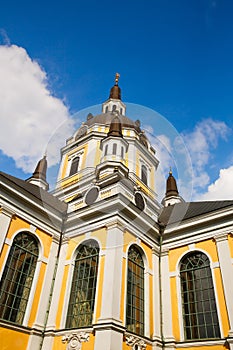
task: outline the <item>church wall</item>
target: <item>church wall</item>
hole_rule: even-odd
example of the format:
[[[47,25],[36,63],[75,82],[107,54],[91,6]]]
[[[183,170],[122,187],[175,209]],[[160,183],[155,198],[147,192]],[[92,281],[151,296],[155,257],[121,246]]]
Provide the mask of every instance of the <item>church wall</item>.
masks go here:
[[[16,330],[9,329],[5,328],[0,328],[0,349],[3,350],[26,350],[29,339],[29,334]]]

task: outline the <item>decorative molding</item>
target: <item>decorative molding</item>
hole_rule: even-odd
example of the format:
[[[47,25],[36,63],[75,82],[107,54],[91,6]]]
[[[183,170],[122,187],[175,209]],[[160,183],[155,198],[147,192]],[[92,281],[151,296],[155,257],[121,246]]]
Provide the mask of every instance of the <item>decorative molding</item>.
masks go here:
[[[10,218],[14,218],[16,214],[16,212],[12,209],[8,207],[3,204],[1,204],[0,207],[0,213],[1,213],[9,217]]]
[[[212,263],[212,267],[213,269],[221,267],[220,266],[220,265],[218,261]]]
[[[169,248],[164,246],[163,245],[161,253],[161,257],[166,256],[168,256],[169,252]]]
[[[228,233],[224,232],[217,234],[214,236],[214,239],[217,243],[223,241],[227,241],[228,239]]]
[[[35,225],[31,224],[30,227],[30,232],[31,232],[35,233],[37,228]]]
[[[79,332],[81,333],[76,333],[68,334],[62,337],[62,343],[67,343],[67,345],[66,349],[69,350],[80,350],[81,348],[82,342],[88,342],[90,337],[90,333],[84,332]]]
[[[10,246],[12,245],[13,240],[9,238],[6,238],[5,240],[5,244],[6,244]]]
[[[146,345],[145,341],[137,337],[130,335],[131,336],[126,336],[126,344],[131,347],[132,350],[144,350],[146,349]]]
[[[156,255],[158,257],[160,253],[160,247],[158,246],[154,246],[152,249],[152,254]]]

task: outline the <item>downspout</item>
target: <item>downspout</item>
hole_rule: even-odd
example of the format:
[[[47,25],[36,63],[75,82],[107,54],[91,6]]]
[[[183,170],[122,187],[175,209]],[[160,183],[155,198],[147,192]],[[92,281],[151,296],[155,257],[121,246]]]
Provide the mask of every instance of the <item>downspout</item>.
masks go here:
[[[62,243],[64,234],[64,229],[65,217],[67,217],[63,214],[62,218],[61,229],[59,240],[59,243],[57,252],[55,265],[53,275],[50,291],[49,297],[48,304],[45,317],[44,324],[41,336],[41,341],[38,350],[41,350],[42,348],[45,336],[45,333],[49,315],[52,299],[57,272],[59,260],[61,248]]]
[[[165,344],[163,330],[163,307],[162,288],[162,280],[161,261],[162,249],[163,239],[163,235],[165,228],[165,227],[164,223],[160,222],[159,223],[159,234],[160,232],[159,241],[159,291],[160,309],[160,330],[162,345],[162,349],[165,349]]]

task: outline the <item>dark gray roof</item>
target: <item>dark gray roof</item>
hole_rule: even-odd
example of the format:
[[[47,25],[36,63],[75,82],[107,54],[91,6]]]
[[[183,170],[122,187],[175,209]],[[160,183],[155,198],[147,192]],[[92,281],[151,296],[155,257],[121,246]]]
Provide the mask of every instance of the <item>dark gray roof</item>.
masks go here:
[[[162,211],[159,218],[160,222],[165,224],[171,224],[180,222],[199,216],[222,209],[232,206],[233,208],[233,200],[227,200],[223,201],[209,201],[191,202],[179,203],[165,207]]]
[[[90,126],[96,124],[110,125],[112,120],[115,116],[115,114],[110,112],[106,113],[103,113],[95,116],[87,120],[86,120],[84,124]],[[138,126],[136,122],[133,121],[129,118],[125,116],[121,115],[118,116],[123,127],[128,127],[133,128],[140,133],[141,131],[140,127]]]
[[[66,203],[61,201],[48,192],[37,186],[15,177],[0,171],[0,181],[7,183],[14,188],[25,191],[43,203],[53,208],[62,213],[66,211],[67,207]]]

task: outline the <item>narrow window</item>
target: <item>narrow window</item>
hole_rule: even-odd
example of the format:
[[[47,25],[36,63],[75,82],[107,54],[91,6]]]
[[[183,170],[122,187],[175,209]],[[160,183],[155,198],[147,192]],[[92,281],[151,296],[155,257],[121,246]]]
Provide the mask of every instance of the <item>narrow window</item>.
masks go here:
[[[148,180],[147,169],[145,165],[143,164],[141,167],[141,178],[142,182],[146,185],[148,184]]]
[[[78,172],[78,168],[80,159],[80,157],[76,156],[78,157],[73,158],[70,170],[70,172],[69,176],[76,174]]]
[[[214,291],[209,259],[206,255],[200,252],[196,252],[186,255],[182,260],[180,270],[181,286],[184,327],[185,339],[195,339],[218,338],[220,337],[220,333]]]
[[[124,158],[124,149],[122,145],[121,150],[121,158]]]
[[[90,326],[92,323],[94,309],[96,286],[97,274],[98,270],[99,248],[95,241],[87,241],[79,246],[76,257],[73,278],[72,283],[66,324],[66,328],[77,328],[86,326]]]
[[[108,106],[106,106],[105,111],[106,114],[108,111]]]
[[[113,155],[116,155],[117,149],[117,145],[115,142],[113,145]]]
[[[126,326],[128,330],[137,334],[142,335],[144,334],[144,265],[143,260],[141,254],[136,246],[132,245],[129,250],[128,255],[128,263],[127,284],[126,319]]]
[[[106,157],[108,150],[108,145],[106,145],[105,150],[104,156],[105,155]]]
[[[25,232],[21,232],[15,237],[12,244],[0,284],[0,318],[20,324],[22,325],[28,301],[34,275],[39,252],[36,239],[31,235]]]

